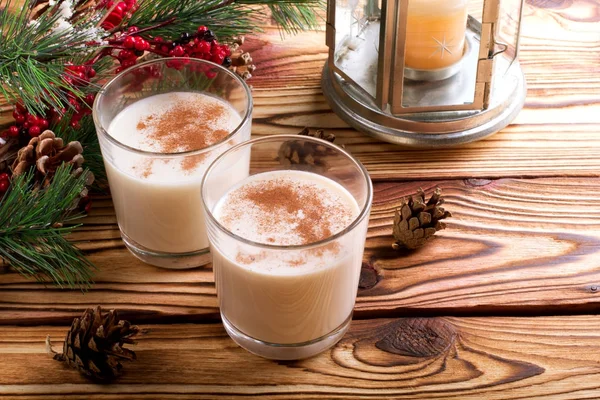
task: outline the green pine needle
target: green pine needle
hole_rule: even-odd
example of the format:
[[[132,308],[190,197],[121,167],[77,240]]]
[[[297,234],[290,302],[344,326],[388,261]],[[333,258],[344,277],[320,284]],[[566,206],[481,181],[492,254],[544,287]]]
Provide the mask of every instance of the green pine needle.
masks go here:
[[[84,87],[72,85],[62,78],[65,63],[91,50],[84,44],[97,35],[96,18],[80,19],[70,22],[70,29],[59,29],[60,1],[51,7],[34,21],[31,21],[31,8],[35,0],[24,0],[18,12],[8,12],[12,8],[17,8],[14,0],[8,0],[0,11],[0,93],[12,103],[21,100],[30,112],[44,115],[46,105],[59,109],[69,104],[65,93],[69,92],[79,97],[99,89],[92,85]]]
[[[226,42],[234,36],[242,35],[259,32],[265,23],[265,15],[257,6],[266,6],[270,8],[273,18],[284,33],[295,33],[301,30],[317,29],[319,25],[319,19],[317,10],[325,8],[325,0],[206,0],[202,1],[194,0],[145,0],[131,18],[129,24],[144,28],[151,27],[172,21],[173,22],[152,29],[152,35],[156,35],[174,39],[184,32],[194,32],[198,26],[205,25],[215,32],[219,40]]]
[[[51,185],[44,189],[38,190],[32,185],[33,173],[18,176],[12,183],[11,187],[0,203],[0,257],[15,270],[23,275],[45,282],[49,280],[60,286],[87,288],[92,281],[93,264],[85,258],[82,252],[66,239],[65,235],[73,231],[77,226],[72,224],[81,214],[71,214],[67,211],[77,200],[81,191],[85,187],[86,173],[76,179],[70,173],[70,166],[63,165],[56,172]]]

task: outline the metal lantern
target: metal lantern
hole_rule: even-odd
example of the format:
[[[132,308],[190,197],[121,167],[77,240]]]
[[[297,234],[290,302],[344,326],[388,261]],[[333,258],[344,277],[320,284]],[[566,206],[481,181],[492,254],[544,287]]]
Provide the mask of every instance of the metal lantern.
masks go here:
[[[398,144],[426,147],[461,144],[482,138],[501,129],[514,119],[523,106],[526,92],[525,80],[517,58],[524,0],[328,0],[326,41],[329,48],[329,57],[324,69],[322,83],[324,93],[335,112],[350,125],[383,140]]]

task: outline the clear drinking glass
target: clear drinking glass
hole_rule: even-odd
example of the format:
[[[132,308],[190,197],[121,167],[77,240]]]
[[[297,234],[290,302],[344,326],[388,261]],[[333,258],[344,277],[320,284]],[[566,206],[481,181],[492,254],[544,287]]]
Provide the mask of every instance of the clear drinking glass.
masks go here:
[[[227,69],[207,61],[185,58],[169,58],[148,61],[122,72],[106,84],[97,96],[93,106],[93,116],[106,169],[121,235],[127,247],[136,257],[149,264],[167,268],[190,268],[210,262],[209,246],[200,195],[200,185],[206,169],[219,154],[250,137],[252,113],[252,100],[249,88],[242,79]],[[182,96],[199,96],[199,94],[210,96],[207,102],[218,100],[228,106],[230,126],[235,126],[239,114],[239,122],[235,128],[222,133],[222,139],[206,147],[199,144],[184,151],[160,152],[144,151],[126,144],[135,129],[136,103],[152,96],[163,95],[181,101]],[[234,162],[228,172],[222,176],[224,182],[234,182],[248,175],[248,166]],[[133,121],[129,129],[122,129],[124,125],[111,126],[118,116],[118,121]],[[166,130],[178,129],[176,125],[167,124]],[[195,125],[195,120],[191,121],[191,130]],[[199,128],[197,135],[204,135]]]
[[[230,149],[217,158],[208,169],[202,184],[202,198],[213,259],[213,266],[221,316],[226,330],[233,340],[248,351],[267,358],[284,360],[310,357],[331,347],[343,336],[349,326],[356,297],[372,198],[372,186],[368,173],[360,163],[343,149],[323,140],[297,135],[275,135],[245,142]],[[346,228],[317,242],[300,245],[265,244],[240,235],[239,230],[231,231],[225,227],[220,215],[215,213],[216,207],[229,191],[257,178],[259,174],[284,177],[298,176],[298,170],[317,184],[335,188],[355,205],[355,216]],[[221,177],[235,161],[250,162],[249,177],[239,177],[224,183]],[[248,209],[240,210],[240,218],[246,218]],[[268,218],[267,224],[274,223]]]

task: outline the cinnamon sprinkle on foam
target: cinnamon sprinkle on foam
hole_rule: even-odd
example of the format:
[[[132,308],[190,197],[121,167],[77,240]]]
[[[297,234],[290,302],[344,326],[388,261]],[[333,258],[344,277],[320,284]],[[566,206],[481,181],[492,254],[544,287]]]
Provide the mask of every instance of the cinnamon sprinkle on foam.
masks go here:
[[[141,131],[147,131],[146,143],[155,147],[157,151],[163,153],[176,153],[203,149],[221,141],[231,133],[223,128],[218,121],[227,116],[227,105],[218,100],[209,101],[185,99],[173,94],[173,103],[167,111],[151,114],[139,120],[135,128]],[[204,155],[184,157],[181,167],[185,171],[192,171],[205,159]],[[147,177],[151,172],[151,165],[148,170],[141,175]]]
[[[228,193],[226,204],[219,219],[228,229],[239,232],[241,224],[253,231],[248,238],[254,241],[266,244],[287,245],[304,245],[314,243],[328,238],[347,227],[355,216],[352,207],[328,187],[321,186],[310,180],[289,179],[279,173],[278,178],[252,181]],[[335,245],[322,251],[337,251]]]

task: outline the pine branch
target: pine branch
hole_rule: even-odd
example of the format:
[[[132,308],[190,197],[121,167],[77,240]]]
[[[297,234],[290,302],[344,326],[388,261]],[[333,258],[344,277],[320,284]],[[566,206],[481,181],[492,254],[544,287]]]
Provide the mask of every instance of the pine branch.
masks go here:
[[[12,183],[11,187],[0,203],[0,257],[15,270],[23,275],[33,277],[40,281],[50,280],[61,287],[65,284],[69,287],[89,287],[94,266],[84,257],[83,253],[66,239],[65,235],[73,231],[76,225],[64,225],[80,218],[82,214],[69,214],[69,210],[78,197],[85,184],[85,173],[77,179],[70,174],[70,167],[62,166],[56,172],[51,185],[44,189],[38,190],[33,187],[31,173],[17,177]]]
[[[319,21],[320,17],[316,11],[326,9],[326,2],[323,0],[238,0],[240,3],[250,5],[266,5],[270,9],[273,19],[284,32],[290,34],[295,34],[302,30],[317,30],[319,27]]]
[[[98,90],[93,85],[83,88],[67,82],[63,77],[65,63],[90,50],[85,48],[85,43],[98,37],[99,31],[95,26],[97,18],[81,18],[70,22],[64,19],[65,12],[61,8],[62,2],[50,7],[35,20],[31,21],[33,0],[25,0],[17,13],[8,12],[12,8],[17,8],[12,0],[8,0],[4,9],[0,11],[0,30],[0,93],[11,102],[21,100],[29,111],[38,114],[43,114],[46,105],[58,109],[68,104],[68,99],[65,93],[71,93],[80,98],[88,92]]]
[[[144,28],[156,25],[172,19],[173,23],[153,29],[151,34],[171,38],[177,38],[182,32],[193,32],[198,26],[203,25],[210,27],[217,35],[220,41],[227,41],[235,36],[261,31],[261,26],[265,24],[265,14],[254,6],[268,6],[272,12],[273,18],[285,33],[295,33],[301,30],[314,29],[318,28],[318,18],[316,10],[324,8],[324,0],[206,0],[202,1],[192,0],[145,0],[131,18],[129,24]]]

